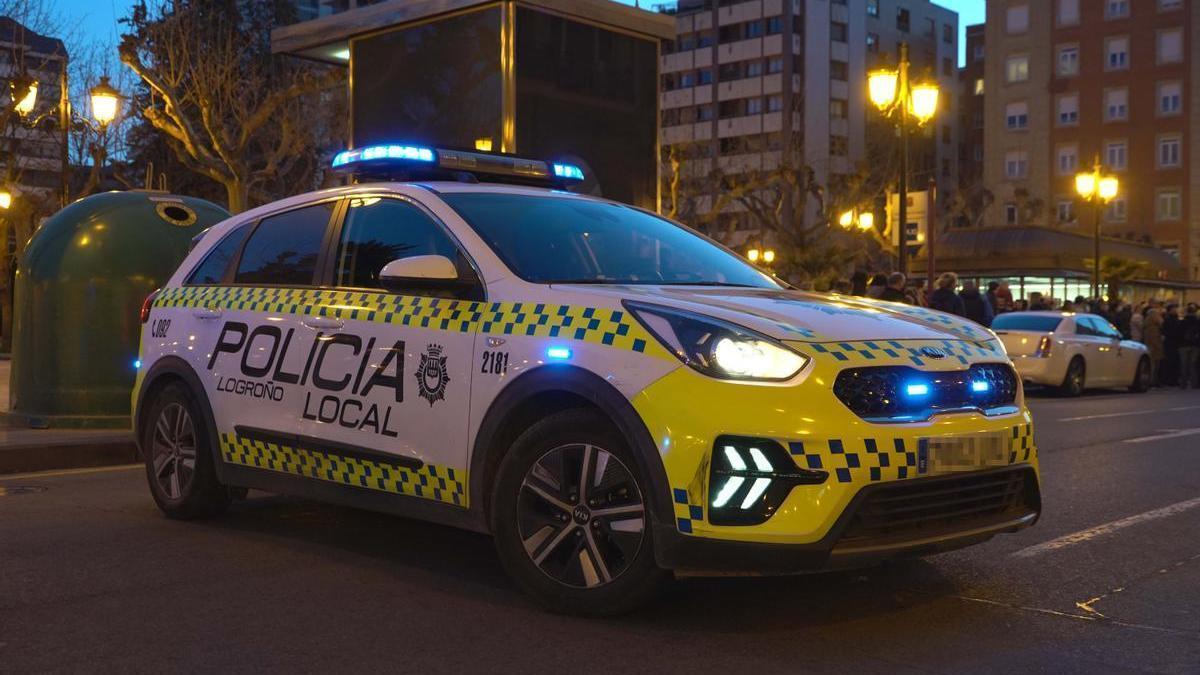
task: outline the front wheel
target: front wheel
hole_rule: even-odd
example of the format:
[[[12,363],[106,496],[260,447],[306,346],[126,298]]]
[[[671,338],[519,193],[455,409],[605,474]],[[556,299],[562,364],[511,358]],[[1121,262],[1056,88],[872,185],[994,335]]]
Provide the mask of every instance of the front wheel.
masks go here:
[[[228,508],[231,492],[217,480],[211,442],[200,406],[191,390],[180,382],[174,382],[159,389],[149,403],[142,432],[141,446],[145,455],[147,477],[153,498],[162,512],[170,518],[187,519],[216,515]]]
[[[587,410],[568,410],[539,421],[518,438],[500,465],[492,501],[491,524],[497,550],[505,569],[521,588],[552,611],[589,616],[608,616],[629,611],[653,597],[669,574],[655,565],[645,481],[625,440],[602,416]]]
[[[1139,360],[1134,379],[1129,388],[1131,392],[1138,393],[1143,393],[1149,390],[1152,384],[1153,371],[1149,357],[1144,356]]]
[[[1081,357],[1077,356],[1070,361],[1063,383],[1059,386],[1059,393],[1064,396],[1071,397],[1075,397],[1079,396],[1083,393],[1085,385],[1086,369],[1085,363]]]

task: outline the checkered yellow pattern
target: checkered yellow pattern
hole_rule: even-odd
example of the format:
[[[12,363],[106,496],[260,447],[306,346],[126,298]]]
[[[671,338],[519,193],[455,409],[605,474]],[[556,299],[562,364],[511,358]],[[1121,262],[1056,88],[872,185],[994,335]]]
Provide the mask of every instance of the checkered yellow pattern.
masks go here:
[[[801,349],[813,356],[848,366],[875,365],[893,365],[899,363],[921,366],[939,362],[966,365],[982,359],[1006,359],[1005,354],[997,340],[983,341],[953,340],[874,340],[847,342],[813,342],[801,344]],[[930,349],[936,350],[945,356],[941,359],[930,358],[926,352]]]
[[[274,471],[356,487],[429,499],[463,507],[469,505],[465,489],[466,471],[426,464],[415,470],[384,463],[342,456],[336,454],[286,446],[258,440],[251,440],[227,433],[221,435],[221,448],[224,461],[232,464]]]
[[[692,522],[702,522],[704,517],[702,504],[692,503],[688,489],[674,488],[672,492],[674,510],[678,531],[689,535],[693,530]]]
[[[622,310],[539,303],[469,301],[380,293],[301,289],[197,286],[165,289],[155,300],[155,308],[207,307],[212,309],[329,317],[346,320],[393,324],[444,331],[556,338],[581,341],[670,358],[632,316]]]
[[[928,452],[928,438],[878,437],[854,439],[837,439],[796,441],[788,443],[789,451],[800,468],[829,471],[835,481],[839,483],[877,482],[914,478],[919,476],[921,457]],[[1011,427],[1008,464],[1031,461],[1036,452],[1033,442],[1031,423],[1023,423]]]

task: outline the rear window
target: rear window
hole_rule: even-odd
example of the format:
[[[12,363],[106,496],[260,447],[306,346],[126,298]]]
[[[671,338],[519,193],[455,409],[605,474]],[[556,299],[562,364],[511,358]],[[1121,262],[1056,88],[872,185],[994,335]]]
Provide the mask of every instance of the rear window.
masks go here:
[[[222,283],[231,261],[249,230],[248,223],[239,226],[229,233],[218,243],[213,247],[185,282],[190,285],[209,285]]]
[[[237,284],[293,286],[306,286],[313,283],[316,264],[328,224],[333,211],[334,202],[325,202],[265,218],[250,236],[242,253],[235,279]]]
[[[1052,315],[1010,313],[996,316],[991,326],[992,330],[1014,330],[1044,332],[1053,332],[1062,321],[1062,316]]]

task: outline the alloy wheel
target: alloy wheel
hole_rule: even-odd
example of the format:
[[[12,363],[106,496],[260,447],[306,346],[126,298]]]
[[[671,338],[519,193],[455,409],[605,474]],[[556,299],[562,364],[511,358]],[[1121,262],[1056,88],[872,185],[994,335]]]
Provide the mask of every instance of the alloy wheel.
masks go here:
[[[181,403],[171,403],[163,408],[155,423],[152,444],[153,463],[152,468],[154,480],[163,494],[174,501],[180,499],[188,492],[195,474],[197,445],[193,421],[187,409]]]
[[[622,574],[636,557],[644,539],[645,513],[643,498],[633,475],[625,464],[610,452],[591,444],[570,444],[551,449],[529,468],[522,483],[517,509],[518,531],[529,559],[546,575],[564,585],[580,588],[591,588],[611,582]]]

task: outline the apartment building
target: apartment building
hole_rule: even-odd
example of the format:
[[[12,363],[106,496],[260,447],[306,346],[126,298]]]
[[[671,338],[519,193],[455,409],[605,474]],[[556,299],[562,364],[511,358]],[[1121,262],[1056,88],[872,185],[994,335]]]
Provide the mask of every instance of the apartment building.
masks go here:
[[[0,81],[6,94],[10,91],[9,82],[18,77],[27,77],[36,82],[35,108],[26,112],[25,119],[15,114],[5,117],[0,136],[0,174],[8,191],[35,200],[56,204],[62,186],[62,143],[55,111],[60,102],[62,72],[66,64],[67,52],[61,40],[36,33],[9,17],[0,17]],[[42,124],[33,129],[30,122],[41,117],[48,111],[52,113],[51,124]],[[6,99],[5,105],[15,107],[17,102]]]
[[[1200,91],[1194,86],[1200,53],[1193,49],[1200,27],[1194,0],[993,0],[987,4],[986,40],[989,56],[985,63],[985,181],[996,197],[987,221],[992,224],[1044,224],[1091,232],[1093,213],[1074,196],[1074,175],[1099,157],[1106,171],[1120,176],[1122,194],[1101,214],[1104,235],[1151,242],[1180,260],[1193,280],[1200,278],[1200,203],[1190,195],[1200,188],[1200,157],[1191,150],[1200,119]],[[1028,208],[1033,201],[1041,201],[1043,209]]]
[[[885,64],[895,67],[899,43],[909,42],[913,76],[937,79],[943,91],[942,111],[928,129],[914,134],[913,181],[921,186],[933,175],[948,189],[957,182],[957,13],[923,0],[681,0],[675,10],[678,38],[664,48],[662,58],[661,141],[665,148],[687,148],[691,171],[700,176],[717,167],[727,175],[776,169],[790,152],[792,165],[811,167],[817,181],[832,197],[841,179],[878,153],[897,152],[896,146],[867,148],[867,123],[882,123],[866,98],[865,78],[869,69]],[[744,229],[752,226],[752,220],[734,206],[721,214],[720,220]],[[696,212],[703,214],[711,207],[712,199],[699,199]],[[810,199],[806,218],[816,218],[816,204]]]
[[[959,131],[960,137],[958,162],[960,189],[968,194],[983,185],[985,136],[984,129],[986,92],[984,67],[985,59],[985,24],[978,24],[965,27],[966,61],[959,73]]]

